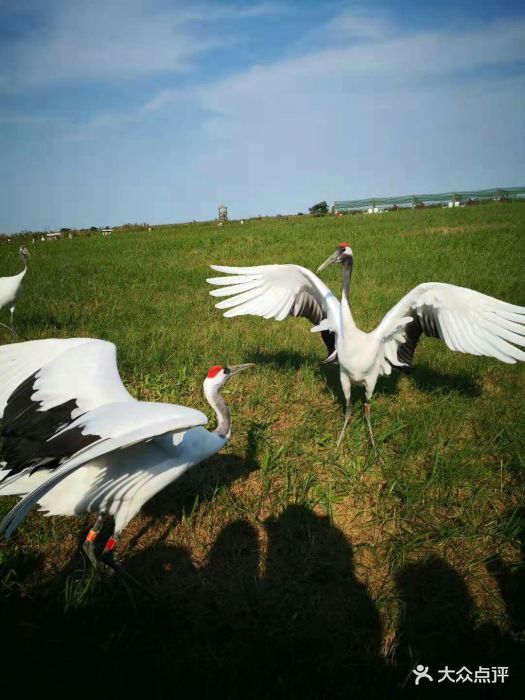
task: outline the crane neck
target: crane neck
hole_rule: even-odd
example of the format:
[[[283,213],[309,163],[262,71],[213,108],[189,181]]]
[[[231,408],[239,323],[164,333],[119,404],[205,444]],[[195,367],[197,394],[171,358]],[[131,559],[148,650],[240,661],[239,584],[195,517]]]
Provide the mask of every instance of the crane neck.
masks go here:
[[[208,402],[215,413],[217,421],[217,426],[214,432],[227,440],[229,440],[231,436],[231,414],[228,406],[220,393],[220,388],[215,385],[210,386],[205,384],[204,387],[204,392]]]
[[[28,265],[26,257],[22,255],[20,255],[21,260],[23,268],[21,271],[21,273],[25,273],[27,270]]]
[[[343,328],[348,327],[355,328],[355,323],[354,323],[350,307],[349,298],[350,284],[353,266],[353,257],[349,257],[342,261],[343,274],[342,275],[342,287],[341,310],[341,319]]]

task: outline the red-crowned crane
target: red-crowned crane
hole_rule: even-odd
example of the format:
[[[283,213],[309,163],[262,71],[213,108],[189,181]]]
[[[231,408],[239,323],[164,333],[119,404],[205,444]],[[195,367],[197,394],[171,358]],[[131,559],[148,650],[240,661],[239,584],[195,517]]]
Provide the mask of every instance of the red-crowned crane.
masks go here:
[[[21,246],[19,250],[20,256],[23,266],[23,270],[16,275],[5,277],[0,277],[0,309],[9,305],[11,320],[11,328],[0,322],[0,324],[9,330],[15,335],[17,335],[13,325],[13,318],[16,302],[20,295],[22,281],[27,271],[29,253],[25,247]]]
[[[213,296],[229,297],[215,306],[227,310],[223,315],[229,317],[247,314],[282,320],[288,316],[305,316],[316,326],[311,331],[335,332],[335,350],[327,360],[339,360],[341,382],[346,404],[344,423],[337,444],[338,448],[351,416],[351,384],[364,385],[366,398],[364,413],[372,445],[374,441],[370,418],[370,402],[379,376],[391,374],[392,367],[412,367],[415,350],[421,334],[441,339],[450,350],[496,358],[507,363],[525,360],[525,352],[515,345],[525,346],[525,308],[504,302],[470,289],[443,283],[433,282],[420,284],[403,297],[386,315],[375,330],[366,333],[357,328],[350,309],[349,290],[353,264],[353,253],[348,243],[340,243],[333,254],[319,267],[318,272],[332,264],[341,263],[343,273],[342,298],[340,304],[325,284],[309,270],[296,265],[270,265],[249,267],[211,266],[215,270],[230,276],[207,279],[209,283],[221,287],[209,293]]]
[[[243,364],[227,367],[213,366],[204,381],[204,393],[216,416],[218,425],[214,433],[206,430],[207,417],[198,410],[177,405],[137,401],[126,390],[119,375],[114,344],[96,339],[75,338],[37,340],[0,347],[0,409],[3,462],[0,474],[0,495],[25,495],[0,523],[0,532],[9,537],[32,507],[38,503],[47,515],[71,515],[97,513],[98,517],[83,546],[93,566],[97,565],[94,543],[105,516],[114,516],[114,530],[104,547],[100,560],[116,569],[113,554],[119,534],[147,501],[183,474],[186,470],[213,455],[229,442],[231,434],[230,412],[220,393],[223,386],[236,374],[255,365]]]

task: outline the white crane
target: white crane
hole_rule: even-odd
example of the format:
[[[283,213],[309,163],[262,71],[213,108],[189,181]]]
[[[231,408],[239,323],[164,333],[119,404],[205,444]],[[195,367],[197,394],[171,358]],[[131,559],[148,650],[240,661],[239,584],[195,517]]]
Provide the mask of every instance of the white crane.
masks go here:
[[[23,266],[23,270],[16,275],[7,277],[0,277],[0,309],[9,305],[10,309],[11,323],[11,327],[1,323],[0,324],[11,331],[15,335],[17,335],[13,325],[13,318],[16,302],[20,295],[22,281],[27,271],[29,253],[23,245],[19,250],[20,256]]]
[[[209,293],[213,296],[229,297],[215,306],[227,310],[223,315],[228,317],[247,314],[282,320],[288,316],[304,316],[317,325],[311,331],[335,332],[335,350],[327,360],[339,361],[341,382],[346,404],[344,423],[337,443],[339,447],[351,415],[351,385],[355,384],[365,386],[364,414],[373,447],[374,441],[370,418],[370,403],[379,375],[389,375],[394,367],[412,367],[415,350],[421,334],[443,340],[450,350],[493,357],[510,364],[525,359],[525,352],[515,345],[525,346],[525,308],[504,302],[470,289],[443,283],[433,282],[420,284],[403,297],[385,316],[377,328],[368,333],[361,331],[354,322],[349,303],[349,291],[353,262],[352,248],[346,243],[340,243],[333,254],[319,267],[318,272],[335,263],[341,263],[343,270],[342,300],[340,304],[324,283],[308,269],[294,265],[272,265],[249,267],[210,266],[215,270],[230,275],[206,280],[221,287]]]
[[[113,555],[119,534],[144,503],[183,474],[190,467],[212,456],[228,443],[231,435],[230,411],[219,391],[234,375],[254,365],[244,364],[229,367],[213,366],[204,381],[204,393],[217,418],[218,425],[214,433],[206,430],[207,417],[201,411],[177,405],[137,401],[126,390],[119,375],[114,344],[96,339],[74,338],[30,341],[0,347],[0,409],[3,462],[0,474],[0,495],[20,495],[24,496],[0,523],[0,532],[9,537],[36,502],[49,515],[98,514],[97,521],[86,537],[83,547],[93,566],[97,565],[94,542],[102,526],[104,516],[114,516],[114,530],[104,547],[100,560],[118,570]]]

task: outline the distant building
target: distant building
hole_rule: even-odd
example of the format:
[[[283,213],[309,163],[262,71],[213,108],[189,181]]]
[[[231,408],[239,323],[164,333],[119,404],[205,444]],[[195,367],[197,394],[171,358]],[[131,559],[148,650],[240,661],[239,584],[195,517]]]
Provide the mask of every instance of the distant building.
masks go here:
[[[111,235],[112,231],[112,229],[110,228],[105,228],[101,230],[103,231],[102,232],[103,236],[107,236]]]
[[[55,232],[50,232],[46,234],[46,238],[49,240],[53,240],[58,239],[62,237],[62,232],[58,231],[53,231]]]
[[[356,213],[360,211],[375,213],[376,208],[383,210],[388,208],[392,211],[402,208],[420,209],[426,207],[444,206],[451,209],[465,205],[469,201],[478,203],[495,200],[504,202],[525,200],[525,187],[515,187],[503,189],[499,188],[473,191],[438,193],[433,194],[411,195],[378,198],[374,197],[365,199],[344,201],[340,200],[334,202],[334,210],[345,213]]]
[[[219,221],[228,221],[228,213],[227,208],[224,204],[220,204],[218,208],[218,215]]]

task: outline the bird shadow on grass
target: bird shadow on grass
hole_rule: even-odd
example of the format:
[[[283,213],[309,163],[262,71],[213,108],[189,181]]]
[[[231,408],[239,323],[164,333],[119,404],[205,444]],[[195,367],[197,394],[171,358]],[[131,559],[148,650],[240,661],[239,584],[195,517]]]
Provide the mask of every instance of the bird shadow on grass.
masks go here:
[[[256,350],[250,351],[249,348],[246,352],[246,357],[257,365],[269,365],[273,366],[277,369],[284,370],[298,370],[303,369],[309,364],[314,364],[322,362],[317,356],[311,354],[307,354],[294,351],[288,351],[284,350],[271,352],[267,351]]]
[[[481,388],[479,383],[471,374],[465,373],[443,374],[423,364],[415,364],[413,368],[407,371],[394,368],[391,375],[379,378],[375,395],[392,395],[398,393],[398,383],[403,376],[407,376],[417,390],[428,393],[432,393],[438,391],[446,393],[457,393],[467,397],[475,397],[481,395]]]
[[[374,395],[395,395],[398,391],[398,384],[402,376],[408,376],[417,390],[429,393],[437,391],[460,394],[467,397],[473,397],[481,395],[481,388],[479,382],[469,373],[444,374],[435,370],[424,364],[415,364],[413,369],[407,371],[393,368],[391,375],[379,377]],[[279,369],[287,370],[292,369],[297,370],[304,369],[308,364],[316,366],[319,377],[324,380],[328,391],[332,393],[343,406],[345,402],[339,379],[339,367],[338,363],[323,364],[317,356],[295,352],[280,351],[276,352],[265,352],[258,351],[247,354],[251,360],[258,364],[272,365]],[[357,391],[361,394],[364,401],[364,390],[360,387],[356,387]]]

